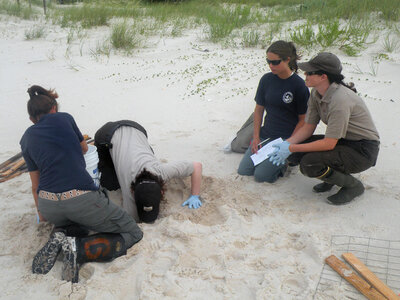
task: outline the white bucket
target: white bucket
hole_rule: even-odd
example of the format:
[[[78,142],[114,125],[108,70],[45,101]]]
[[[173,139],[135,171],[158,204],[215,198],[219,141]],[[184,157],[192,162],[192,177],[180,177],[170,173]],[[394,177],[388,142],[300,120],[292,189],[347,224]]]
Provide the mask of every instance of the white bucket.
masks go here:
[[[100,176],[98,168],[98,164],[99,160],[97,151],[97,147],[93,145],[88,145],[88,150],[84,156],[85,161],[86,165],[86,169],[89,174],[92,178],[96,186],[99,187],[100,185]]]

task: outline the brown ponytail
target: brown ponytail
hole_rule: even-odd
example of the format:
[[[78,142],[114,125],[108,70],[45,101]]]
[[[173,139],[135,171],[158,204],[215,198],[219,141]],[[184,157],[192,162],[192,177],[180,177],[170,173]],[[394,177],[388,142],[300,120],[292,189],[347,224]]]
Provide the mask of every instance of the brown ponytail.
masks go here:
[[[58,98],[58,94],[53,90],[47,90],[42,87],[37,85],[32,85],[27,91],[30,97],[27,104],[27,108],[31,121],[35,122],[39,121],[40,117],[44,115],[49,113],[54,106],[56,106],[56,112],[58,109],[58,104],[56,100]]]

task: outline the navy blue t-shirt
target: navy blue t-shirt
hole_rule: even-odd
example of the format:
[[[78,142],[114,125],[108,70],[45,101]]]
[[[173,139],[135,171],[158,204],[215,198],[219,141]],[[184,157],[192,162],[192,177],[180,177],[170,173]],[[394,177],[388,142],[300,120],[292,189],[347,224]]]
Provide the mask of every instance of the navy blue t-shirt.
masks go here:
[[[72,116],[66,113],[59,113],[43,115],[38,122],[26,130],[20,142],[22,153],[27,165],[29,171],[39,171],[40,175],[38,191],[42,190],[55,193],[63,192],[74,189],[85,190],[97,190],[93,180],[86,170],[86,166],[80,143],[84,139]]]
[[[307,109],[307,104],[310,93],[308,88],[305,85],[305,81],[295,73],[287,79],[282,79],[270,72],[266,74],[261,78],[257,91],[255,99],[256,103],[265,107],[266,114],[264,119],[264,123],[260,131],[260,137],[264,139],[269,138],[274,139],[280,137],[285,139],[291,136],[298,122],[298,115],[305,114]]]

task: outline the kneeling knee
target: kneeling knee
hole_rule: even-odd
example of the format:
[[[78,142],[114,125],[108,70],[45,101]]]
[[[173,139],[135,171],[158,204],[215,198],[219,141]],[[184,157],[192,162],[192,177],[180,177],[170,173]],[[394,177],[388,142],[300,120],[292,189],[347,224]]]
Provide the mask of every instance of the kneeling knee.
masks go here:
[[[254,175],[255,181],[258,182],[262,182],[273,183],[277,180],[277,176],[267,176],[264,174],[260,174],[256,172]]]

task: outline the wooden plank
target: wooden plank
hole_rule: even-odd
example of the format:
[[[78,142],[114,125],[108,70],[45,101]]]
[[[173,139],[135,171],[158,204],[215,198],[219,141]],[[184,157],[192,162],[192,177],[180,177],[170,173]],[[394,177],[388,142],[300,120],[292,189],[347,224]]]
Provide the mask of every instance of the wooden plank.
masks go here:
[[[3,171],[3,169],[7,167],[10,163],[12,163],[22,157],[22,152],[21,152],[17,154],[0,164],[0,170]]]
[[[0,178],[0,183],[7,181],[10,179],[14,178],[24,173],[26,171],[16,171],[16,172],[12,174],[7,177]]]
[[[23,158],[21,158],[21,159],[14,163],[12,167],[6,171],[1,173],[0,176],[1,177],[6,177],[12,174],[13,173],[25,164],[25,162]]]
[[[342,277],[351,284],[361,293],[370,300],[387,300],[387,298],[380,293],[368,283],[354,272],[354,271],[343,262],[338,259],[334,254],[325,259],[325,262],[333,269]]]
[[[365,266],[363,262],[359,260],[356,256],[351,253],[343,253],[342,255],[345,260],[370,284],[382,294],[390,300],[400,300],[400,298],[383,282],[372,272]]]

